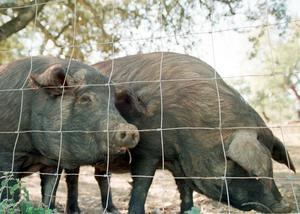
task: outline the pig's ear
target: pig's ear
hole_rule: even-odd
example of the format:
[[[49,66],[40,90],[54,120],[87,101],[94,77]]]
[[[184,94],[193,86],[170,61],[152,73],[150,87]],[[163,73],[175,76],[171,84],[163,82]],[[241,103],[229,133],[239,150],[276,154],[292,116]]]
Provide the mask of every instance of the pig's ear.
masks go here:
[[[49,66],[44,72],[40,73],[32,73],[31,76],[31,81],[32,79],[34,85],[41,88],[45,88],[46,91],[52,95],[57,96],[62,94],[62,86],[66,86],[68,85],[66,80],[66,68],[64,67],[60,64],[56,64]]]
[[[272,164],[270,151],[263,145],[257,140],[257,136],[255,132],[244,130],[240,130],[235,133],[233,138],[226,153],[226,156],[235,162],[247,171],[250,175],[254,175],[260,177],[265,177],[272,176]]]
[[[145,105],[142,100],[138,97],[136,93],[133,92],[130,88],[122,86],[117,86],[115,92],[115,104],[117,108],[121,113],[126,115],[129,112],[136,114],[142,114],[144,115],[146,113],[146,109]]]
[[[277,138],[275,136],[273,141],[272,158],[277,162],[285,164],[288,168],[295,172],[296,172],[295,166],[294,165],[290,157],[288,152],[285,148],[281,141]]]

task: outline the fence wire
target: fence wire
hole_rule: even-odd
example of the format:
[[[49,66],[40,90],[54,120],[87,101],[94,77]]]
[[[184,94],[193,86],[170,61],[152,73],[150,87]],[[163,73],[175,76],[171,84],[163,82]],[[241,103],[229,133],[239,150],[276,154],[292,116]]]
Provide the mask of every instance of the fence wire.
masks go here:
[[[283,21],[281,22],[271,23],[268,19],[269,13],[267,10],[265,15],[267,20],[265,24],[256,24],[222,29],[214,27],[214,13],[211,14],[211,28],[200,32],[180,33],[165,35],[163,32],[163,10],[160,6],[160,20],[161,30],[159,36],[151,37],[146,37],[122,38],[117,41],[114,35],[111,40],[106,42],[96,41],[96,45],[112,45],[111,64],[111,70],[108,78],[108,82],[104,84],[86,84],[86,86],[103,87],[108,87],[108,99],[106,116],[107,120],[107,125],[105,129],[101,130],[63,130],[63,108],[64,90],[69,87],[78,87],[75,85],[61,87],[63,92],[60,102],[60,126],[58,130],[20,130],[22,119],[24,97],[24,92],[30,90],[38,90],[38,89],[25,87],[32,70],[33,45],[35,41],[34,35],[37,30],[37,23],[38,15],[37,10],[38,6],[48,3],[40,3],[36,0],[34,4],[22,5],[11,7],[2,7],[0,10],[17,9],[32,7],[36,8],[31,41],[31,47],[28,53],[31,58],[31,66],[28,75],[23,84],[20,88],[16,88],[0,89],[0,93],[2,92],[21,91],[20,110],[18,125],[16,131],[4,131],[0,130],[0,134],[16,134],[14,149],[12,153],[12,160],[10,173],[15,174],[31,174],[36,172],[23,172],[15,171],[14,166],[15,151],[17,146],[20,134],[29,133],[56,133],[60,134],[59,158],[55,174],[40,172],[43,175],[56,176],[56,184],[61,176],[60,168],[63,142],[63,133],[96,133],[100,132],[107,133],[107,151],[106,174],[97,176],[107,178],[108,182],[111,180],[110,169],[110,133],[125,131],[130,131],[125,129],[124,130],[110,129],[110,108],[111,86],[152,83],[159,83],[160,103],[160,126],[149,129],[140,129],[139,132],[160,132],[162,163],[161,169],[165,172],[165,151],[164,134],[166,131],[183,130],[214,130],[219,132],[224,158],[224,172],[222,176],[187,176],[185,177],[175,176],[174,179],[185,180],[199,179],[208,180],[221,180],[223,183],[221,194],[225,191],[227,198],[227,213],[233,212],[231,207],[230,198],[230,192],[228,184],[228,179],[232,180],[237,179],[241,180],[245,179],[264,179],[288,182],[291,188],[293,197],[295,204],[295,211],[300,214],[297,192],[300,190],[294,187],[300,183],[300,178],[294,175],[270,177],[259,177],[255,176],[243,177],[236,177],[228,176],[227,158],[223,134],[224,131],[229,130],[251,129],[255,130],[260,129],[279,129],[279,135],[287,148],[285,136],[285,128],[300,128],[300,125],[287,124],[271,125],[264,127],[254,127],[222,126],[222,104],[219,90],[218,80],[223,79],[230,79],[271,77],[279,75],[286,75],[285,71],[281,72],[274,72],[276,67],[269,28],[281,24],[287,24]],[[264,74],[243,74],[236,76],[229,76],[219,77],[217,73],[211,78],[197,78],[171,79],[163,79],[164,51],[169,49],[164,44],[164,40],[173,38],[182,39],[188,37],[196,37],[204,34],[210,36],[210,41],[208,41],[211,45],[213,67],[217,67],[218,61],[215,55],[215,41],[214,36],[219,33],[238,30],[243,31],[264,27],[267,29],[267,39],[270,50],[272,62],[272,71]],[[216,96],[218,107],[218,113],[219,125],[215,127],[191,126],[184,126],[168,127],[164,126],[164,118],[166,110],[164,106],[164,93],[162,84],[168,82],[189,82],[191,81],[196,82],[200,85],[202,81],[214,81],[217,94]],[[145,42],[149,41],[160,44],[159,51],[162,51],[159,64],[159,77],[157,80],[147,81],[140,80],[136,81],[126,81],[114,82],[112,78],[115,71],[114,62],[116,55],[114,48],[116,43],[122,44],[123,43],[139,42],[141,41]],[[74,0],[73,23],[72,22],[73,32],[72,36],[73,40],[71,46],[65,47],[71,49],[67,71],[68,74],[73,59],[74,52],[76,48],[82,48],[84,44],[76,44],[77,26],[76,20],[77,10],[77,1]],[[140,175],[132,175],[133,178],[137,177],[144,178],[153,178],[156,176]],[[75,175],[95,177],[93,174],[81,172]],[[165,213],[169,212],[162,202],[159,208]],[[109,194],[108,195],[103,213],[107,213]],[[64,4],[65,1],[56,0],[50,3]],[[113,1],[112,14],[115,15],[115,6],[117,3]],[[9,54],[12,50],[5,50],[0,48],[0,52],[6,52]],[[295,19],[288,22],[300,23],[300,19]],[[54,186],[50,198],[54,197],[55,191]],[[111,187],[109,184],[107,192],[110,193]],[[163,196],[168,193],[163,189]],[[7,171],[0,171],[2,173],[7,173]],[[163,180],[163,177],[157,178]]]

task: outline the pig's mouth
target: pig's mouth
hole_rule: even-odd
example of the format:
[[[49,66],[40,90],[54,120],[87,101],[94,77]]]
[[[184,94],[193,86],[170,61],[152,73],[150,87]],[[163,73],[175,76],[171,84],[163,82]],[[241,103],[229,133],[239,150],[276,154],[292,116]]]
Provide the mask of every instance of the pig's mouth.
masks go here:
[[[131,164],[132,160],[132,156],[130,150],[126,147],[122,147],[120,148],[122,153],[123,154],[127,152],[129,157],[129,164]]]
[[[128,147],[124,146],[120,147],[114,149],[111,149],[111,150],[114,155],[117,154],[125,154],[127,151],[129,159],[129,164],[131,164],[132,160],[132,156],[130,151]]]
[[[119,153],[123,154],[129,149],[127,147],[123,146],[124,147],[120,147],[116,149],[116,153]]]
[[[129,151],[128,147],[124,146],[118,146],[120,147],[109,148],[109,152],[114,155],[117,154],[125,154],[128,149]]]
[[[247,203],[243,203],[241,206],[245,208],[246,210],[250,210],[253,209],[258,210],[263,212],[272,213],[272,210],[267,206],[261,203],[257,202],[245,202]]]
[[[258,202],[250,202],[244,203],[240,206],[245,207],[251,207],[251,208],[261,212],[270,213],[287,213],[291,212],[291,208],[288,204],[284,204],[284,203],[282,200],[281,202],[277,202],[269,206],[266,205]]]

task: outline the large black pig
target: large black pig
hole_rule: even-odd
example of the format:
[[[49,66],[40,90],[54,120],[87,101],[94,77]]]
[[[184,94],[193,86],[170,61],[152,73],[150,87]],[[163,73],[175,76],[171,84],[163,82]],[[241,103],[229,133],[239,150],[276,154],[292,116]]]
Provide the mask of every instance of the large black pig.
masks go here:
[[[33,57],[19,60],[0,67],[0,176],[1,180],[4,173],[10,172],[16,179],[36,171],[49,172],[55,172],[58,166],[71,169],[83,165],[90,165],[105,161],[108,154],[117,155],[126,148],[133,148],[139,142],[139,134],[135,126],[127,123],[115,108],[115,97],[108,94],[114,94],[114,87],[107,85],[108,78],[99,73],[96,69],[76,61],[70,61],[52,57]],[[43,194],[49,196],[42,199],[45,204],[50,203],[50,197],[55,183],[56,176],[44,176]],[[1,191],[1,200],[10,197],[18,199],[18,194],[11,196],[5,191]],[[108,135],[110,140],[108,145]]]
[[[282,201],[282,197],[273,180],[272,159],[280,163],[286,164],[294,172],[295,168],[281,141],[275,137],[258,114],[241,96],[238,92],[224,82],[214,69],[199,59],[185,55],[173,53],[152,53],[125,57],[99,63],[94,66],[107,76],[112,75],[113,82],[120,88],[126,87],[131,90],[123,90],[119,95],[123,97],[120,102],[116,101],[116,106],[127,121],[136,125],[140,131],[141,140],[137,147],[131,150],[132,157],[131,172],[133,179],[133,186],[129,208],[129,213],[144,213],[144,204],[152,179],[146,176],[153,176],[156,169],[164,163],[164,167],[171,170],[176,180],[182,198],[181,211],[188,210],[193,206],[192,191],[200,192],[216,200],[220,200],[242,210],[249,210],[253,209],[265,212],[289,212],[291,208]],[[76,187],[76,178],[67,177],[70,188]],[[96,173],[103,174],[105,170],[99,165],[96,169]],[[76,205],[75,199],[70,196],[68,205]],[[99,184],[103,186],[107,185],[106,180],[98,178]],[[102,194],[104,204],[107,194],[105,187]],[[110,198],[107,204],[109,209],[114,209]],[[109,169],[114,171],[113,166]]]

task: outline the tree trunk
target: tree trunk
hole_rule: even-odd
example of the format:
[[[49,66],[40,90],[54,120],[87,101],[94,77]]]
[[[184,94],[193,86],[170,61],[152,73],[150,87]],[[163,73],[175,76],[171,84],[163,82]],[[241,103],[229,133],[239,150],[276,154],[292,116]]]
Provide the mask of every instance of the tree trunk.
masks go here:
[[[297,90],[295,85],[291,85],[290,88],[296,97],[297,101],[296,99],[296,105],[297,103],[296,107],[297,115],[297,119],[300,120],[300,96]]]
[[[32,6],[27,6],[21,9],[19,9],[19,11],[16,17],[7,22],[1,26],[0,27],[0,42],[7,39],[9,37],[15,33],[21,30],[27,26],[43,8],[46,4],[48,2],[52,0],[40,0],[38,5],[33,3],[35,2],[32,2]]]

